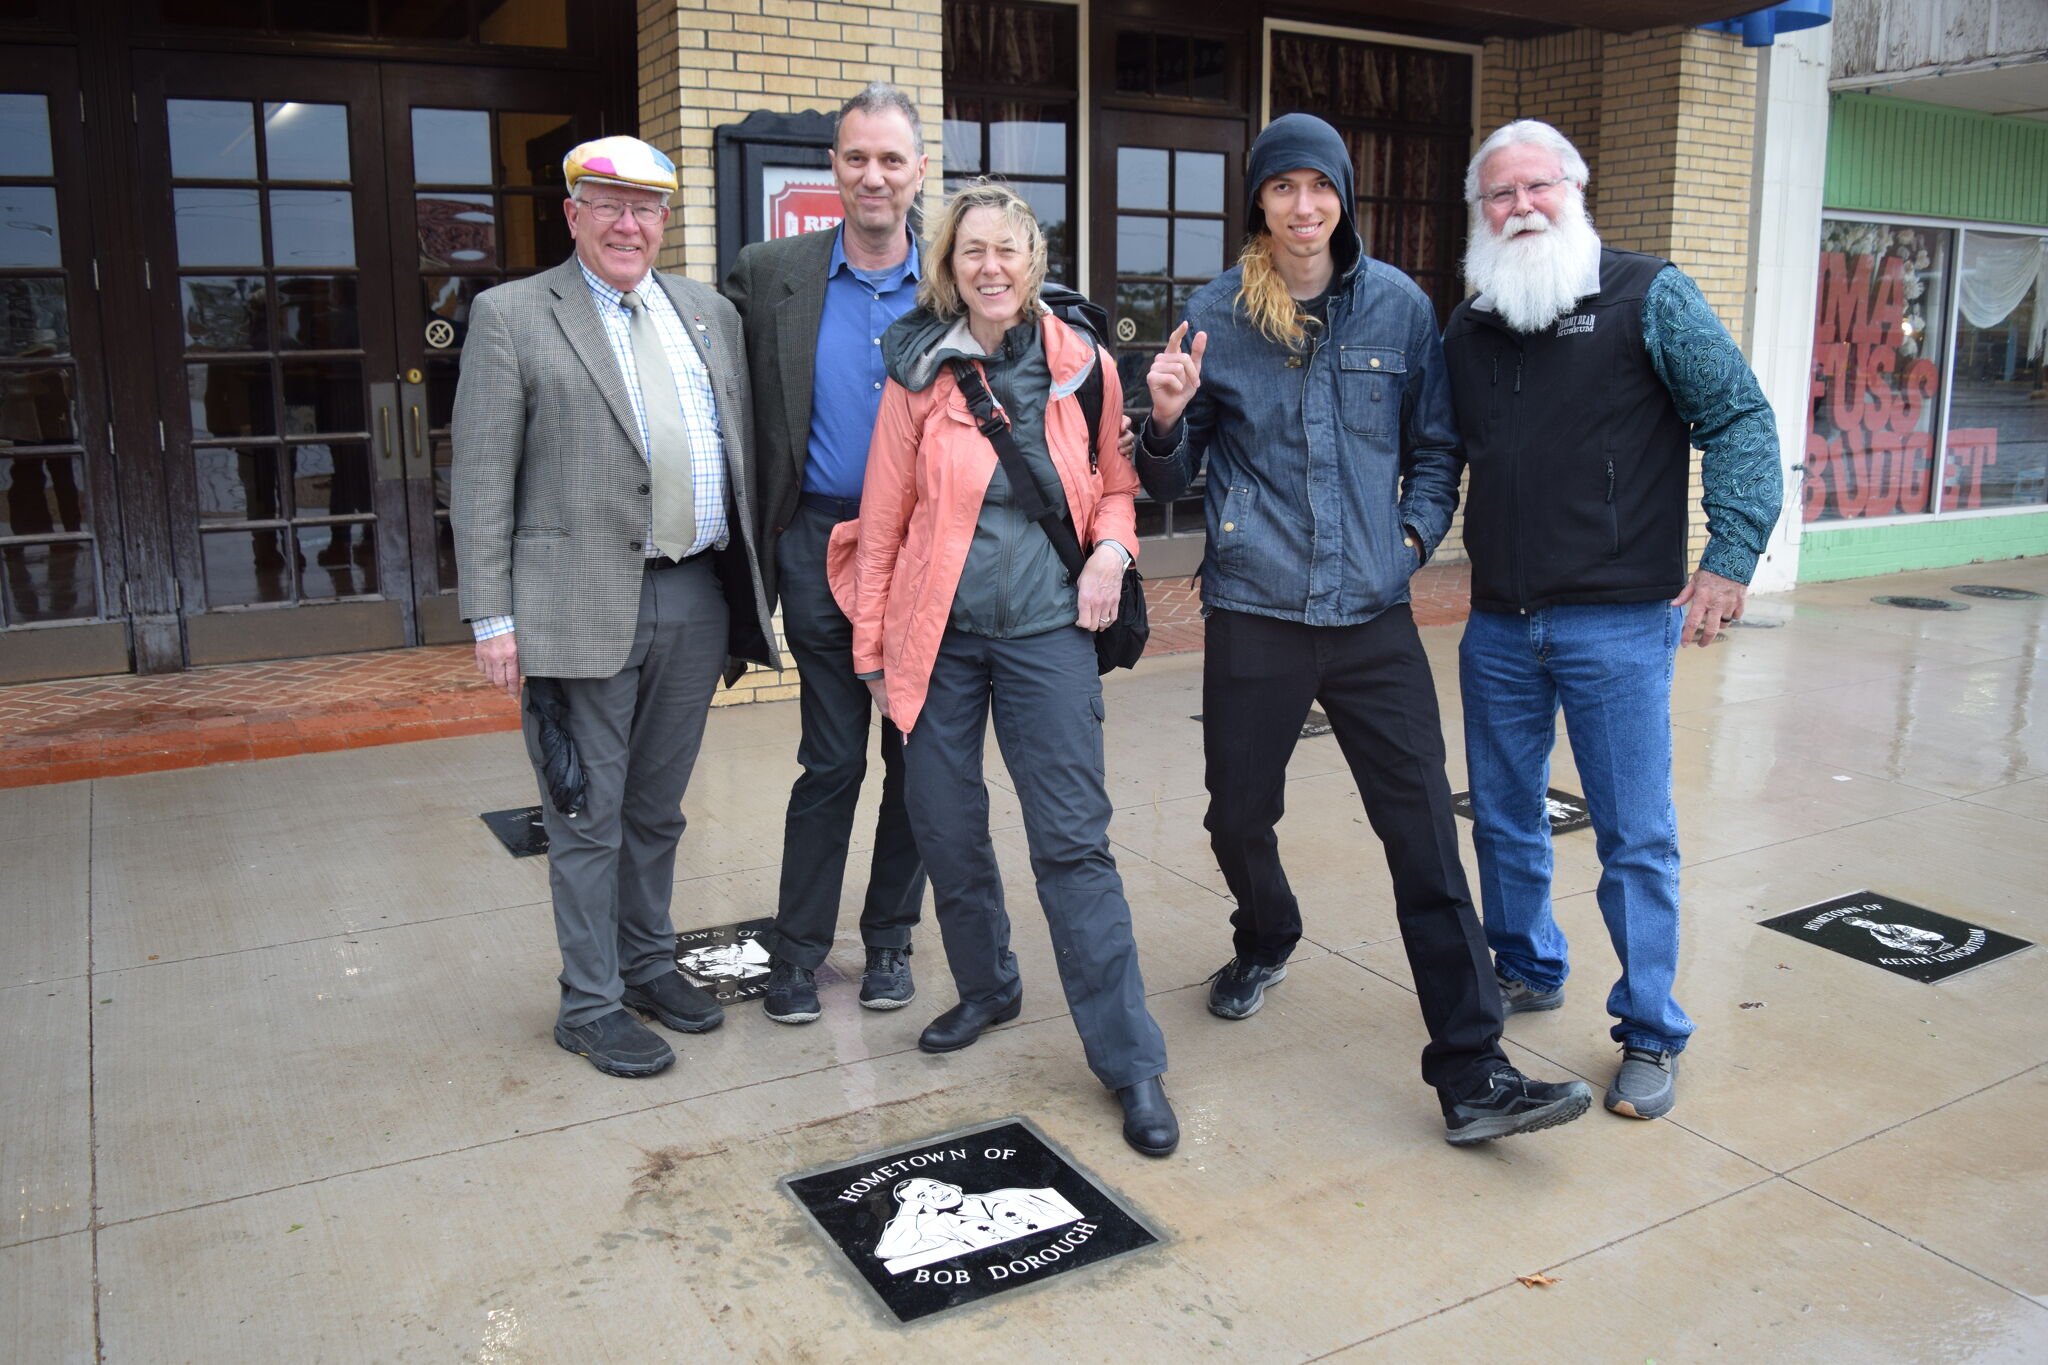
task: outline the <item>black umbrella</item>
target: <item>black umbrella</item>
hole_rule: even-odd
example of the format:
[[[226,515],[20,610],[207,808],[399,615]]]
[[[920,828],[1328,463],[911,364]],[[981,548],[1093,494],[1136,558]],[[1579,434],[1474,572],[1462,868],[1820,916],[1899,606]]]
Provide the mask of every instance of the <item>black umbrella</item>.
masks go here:
[[[549,798],[557,812],[565,817],[573,817],[582,811],[586,798],[586,781],[583,766],[568,727],[569,713],[568,700],[557,679],[529,677],[526,681],[526,709],[535,717],[538,746],[542,757],[542,769]]]

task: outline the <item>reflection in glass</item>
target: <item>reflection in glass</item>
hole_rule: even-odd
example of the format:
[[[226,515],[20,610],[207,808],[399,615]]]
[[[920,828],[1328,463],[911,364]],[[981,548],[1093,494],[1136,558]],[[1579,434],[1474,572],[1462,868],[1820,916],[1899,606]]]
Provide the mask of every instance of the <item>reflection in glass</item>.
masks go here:
[[[282,601],[290,598],[290,585],[283,548],[287,532],[283,527],[249,531],[208,532],[201,535],[202,559],[208,607],[216,607]]]
[[[414,178],[417,184],[441,183],[486,186],[492,183],[488,112],[478,110],[416,108],[412,111]]]
[[[442,318],[454,325],[455,335],[451,344],[458,347],[465,333],[471,305],[477,295],[497,282],[492,277],[430,276],[421,276],[425,310],[429,316]]]
[[[264,265],[259,198],[256,190],[222,189],[181,189],[174,191],[174,212],[180,266],[260,266]]]
[[[351,443],[300,445],[289,453],[292,471],[293,514],[298,517],[362,515],[371,511],[371,471],[367,446]]]
[[[564,114],[502,112],[498,115],[499,131],[498,177],[501,185],[554,187],[560,186],[562,160],[578,141],[573,116]]]
[[[1067,126],[1064,122],[1019,119],[989,123],[989,170],[998,175],[1042,175],[1065,176]],[[1037,106],[1019,106],[1017,112],[1036,111]]]
[[[2048,369],[2044,369],[2044,352],[2048,352],[2048,303],[2042,296],[2048,281],[2048,237],[2031,234],[1995,233],[1971,229],[1964,234],[1958,283],[1959,309],[1953,365],[1950,424],[1943,483],[1943,510],[2026,505],[2048,501]]]
[[[1197,99],[1222,101],[1230,97],[1228,77],[1228,53],[1226,45],[1219,40],[1196,38],[1191,41],[1190,68],[1188,78],[1188,95]]]
[[[201,447],[193,450],[198,514],[202,521],[237,521],[282,519],[286,513],[281,501],[277,462],[280,452],[273,446],[242,447]]]
[[[346,109],[343,105],[290,102],[265,104],[264,124],[267,153],[267,177],[273,180],[308,180],[345,181],[351,179]]]
[[[1119,280],[1116,289],[1116,313],[1119,326],[1126,318],[1136,325],[1138,331],[1125,344],[1133,346],[1163,346],[1170,328],[1168,302],[1170,295],[1166,283]],[[1119,341],[1124,340],[1119,330]]]
[[[1153,40],[1151,34],[1134,30],[1124,30],[1116,34],[1114,52],[1114,88],[1121,93],[1152,93],[1151,61]]]
[[[417,225],[422,269],[450,266],[490,266],[495,264],[496,221],[491,194],[462,194],[446,191],[429,191],[417,195]]]
[[[30,369],[16,368],[0,369],[0,444],[20,446],[67,443],[75,440],[72,409],[73,373],[71,365],[63,365]]]
[[[574,250],[559,193],[552,195],[506,195],[503,202],[505,215],[503,247],[506,269],[529,270],[550,267],[565,261]]]
[[[35,93],[0,93],[0,176],[48,177],[53,173],[46,96]]]
[[[1184,96],[1187,92],[1189,64],[1189,40],[1181,35],[1159,34],[1154,46],[1154,91],[1163,96]]]
[[[184,179],[256,179],[257,169],[252,107],[248,102],[174,99],[166,101],[173,177]]]
[[[55,189],[50,187],[0,187],[0,267],[53,268],[62,265]]]
[[[1027,182],[1015,182],[1011,187],[1026,201],[1046,238],[1049,259],[1057,264],[1070,258],[1073,246],[1068,221],[1066,185],[1062,182]]]
[[[1119,215],[1116,220],[1116,245],[1115,270],[1118,275],[1164,275],[1168,270],[1167,219]]]
[[[355,361],[325,360],[321,361],[287,361],[282,367],[286,435],[294,436],[333,432],[362,432],[367,430],[361,364]]]
[[[480,0],[479,37],[485,44],[557,48],[568,46],[566,0]]]
[[[951,173],[970,175],[983,171],[981,139],[982,125],[972,118],[972,107],[963,102],[948,101],[950,113],[959,116],[946,118],[942,125],[942,132],[946,170]]]
[[[428,407],[428,423],[430,431],[446,430],[452,424],[452,412],[459,371],[459,361],[446,357],[430,357],[426,364]]]
[[[360,522],[294,527],[301,599],[312,599],[372,595],[377,589],[374,522]]]
[[[1192,151],[1177,151],[1176,155],[1176,171],[1174,207],[1178,212],[1221,213],[1225,212],[1224,187],[1225,157],[1219,153]]]
[[[190,352],[232,352],[268,350],[267,303],[262,276],[203,277],[191,276],[181,279],[185,346]]]
[[[93,543],[88,539],[53,543],[0,546],[0,578],[5,580],[7,624],[94,618],[98,615]]]
[[[344,190],[274,190],[270,192],[273,261],[278,267],[303,266],[353,266],[356,260],[352,194]]]
[[[69,355],[68,313],[63,279],[50,277],[0,277],[0,356],[11,357]]]
[[[1117,198],[1119,207],[1129,209],[1153,209],[1164,210],[1168,208],[1168,152],[1162,148],[1120,147],[1117,154]]]
[[[458,579],[451,523],[444,512],[436,515],[436,538],[438,585],[443,591],[451,591],[457,586]]]
[[[1173,274],[1179,278],[1196,277],[1206,279],[1223,270],[1224,250],[1224,223],[1219,219],[1195,219],[1183,218],[1174,221]]]
[[[286,350],[356,349],[360,344],[357,304],[358,277],[351,275],[278,275],[275,282],[278,324],[278,348]]]
[[[25,536],[84,531],[83,484],[78,460],[74,457],[36,458],[0,458],[0,536]]]
[[[271,402],[269,366],[261,361],[187,365],[193,438],[199,439],[271,434],[276,430]]]

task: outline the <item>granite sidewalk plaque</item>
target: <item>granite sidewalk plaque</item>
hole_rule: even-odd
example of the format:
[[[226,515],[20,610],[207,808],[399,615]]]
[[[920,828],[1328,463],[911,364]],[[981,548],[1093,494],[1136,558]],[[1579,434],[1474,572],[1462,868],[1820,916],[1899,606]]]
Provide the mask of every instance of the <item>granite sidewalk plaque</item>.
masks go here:
[[[480,818],[508,849],[512,856],[520,858],[543,855],[548,851],[548,837],[542,823],[541,807],[537,806],[483,813]]]
[[[2028,941],[1977,926],[1929,909],[1864,890],[1760,921],[1766,927],[1924,983],[1938,982],[2033,945]]]
[[[772,916],[742,922],[683,931],[677,934],[676,958],[679,969],[686,979],[711,993],[721,1005],[756,999],[766,992],[771,956],[758,938],[775,924]],[[844,981],[844,976],[828,964],[821,964],[815,973],[815,984],[826,985]]]
[[[1583,798],[1557,789],[1548,789],[1546,793],[1546,809],[1553,837],[1591,827],[1591,816]],[[1470,791],[1453,792],[1453,807],[1455,815],[1468,819],[1476,819]]]
[[[1025,1119],[1011,1118],[879,1152],[825,1169],[787,1177],[781,1182],[853,1270],[899,1321],[907,1323],[1159,1243],[1163,1238]]]

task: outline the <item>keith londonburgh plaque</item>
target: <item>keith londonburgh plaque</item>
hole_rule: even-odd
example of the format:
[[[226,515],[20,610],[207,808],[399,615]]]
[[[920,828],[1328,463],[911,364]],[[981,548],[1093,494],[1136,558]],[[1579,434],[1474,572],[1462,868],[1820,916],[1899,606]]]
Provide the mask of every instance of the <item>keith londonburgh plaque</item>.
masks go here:
[[[1975,925],[1923,907],[1864,890],[1761,921],[1761,925],[1924,983],[1938,982],[2032,946],[2031,942]]]
[[[837,1251],[899,1321],[908,1322],[1158,1243],[1162,1237],[1024,1119],[1010,1119],[882,1152],[819,1171],[788,1177],[782,1182]]]

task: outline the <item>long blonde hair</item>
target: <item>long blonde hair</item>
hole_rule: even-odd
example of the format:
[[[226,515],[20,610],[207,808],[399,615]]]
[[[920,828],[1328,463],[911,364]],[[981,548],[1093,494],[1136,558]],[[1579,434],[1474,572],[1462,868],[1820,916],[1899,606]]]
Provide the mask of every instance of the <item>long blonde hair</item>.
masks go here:
[[[1246,241],[1238,261],[1242,274],[1238,299],[1259,332],[1271,340],[1292,347],[1302,346],[1306,340],[1301,310],[1272,261],[1273,239],[1268,232],[1255,232]]]
[[[919,304],[939,319],[951,321],[967,311],[952,269],[951,257],[965,214],[980,208],[996,209],[1021,248],[1029,253],[1030,263],[1023,285],[1023,317],[1034,317],[1042,311],[1039,294],[1048,270],[1048,253],[1044,235],[1027,202],[1006,184],[984,178],[968,185],[948,200],[931,244],[916,297]]]

